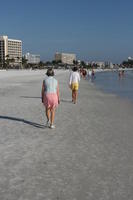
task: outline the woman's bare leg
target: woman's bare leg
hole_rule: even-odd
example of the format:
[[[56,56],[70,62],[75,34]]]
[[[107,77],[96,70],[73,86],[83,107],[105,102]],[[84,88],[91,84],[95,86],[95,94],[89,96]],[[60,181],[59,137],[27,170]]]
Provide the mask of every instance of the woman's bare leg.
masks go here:
[[[72,103],[74,100],[74,90],[72,90]]]
[[[47,121],[51,120],[50,119],[50,108],[46,108],[46,113]]]
[[[55,123],[54,122],[55,114],[55,108],[51,109],[51,116],[50,121],[51,119],[51,124]]]
[[[74,104],[75,102],[76,104],[77,98],[78,93],[76,89],[74,92]]]

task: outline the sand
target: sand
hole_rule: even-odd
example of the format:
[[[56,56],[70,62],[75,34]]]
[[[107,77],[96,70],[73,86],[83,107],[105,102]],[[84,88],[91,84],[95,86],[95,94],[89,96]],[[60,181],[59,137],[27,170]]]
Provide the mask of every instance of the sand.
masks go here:
[[[44,127],[46,119],[40,97],[42,81],[45,75],[45,71],[6,71],[0,72],[0,199],[3,200],[132,200],[133,198],[133,139],[133,105],[131,102],[111,94],[106,94],[100,91],[91,83],[85,80],[81,80],[77,105],[72,104],[71,99],[71,92],[68,86],[68,82],[69,72],[61,70],[56,72],[56,77],[59,81],[60,87],[61,103],[57,110],[55,121],[56,127],[54,130]]]

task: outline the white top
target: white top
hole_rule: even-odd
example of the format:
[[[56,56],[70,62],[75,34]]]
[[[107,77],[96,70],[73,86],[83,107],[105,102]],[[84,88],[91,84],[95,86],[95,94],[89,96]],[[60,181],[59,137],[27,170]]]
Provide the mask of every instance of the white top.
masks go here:
[[[92,75],[92,71],[88,70],[90,71],[88,73],[90,77]]]
[[[70,75],[69,82],[70,86],[72,83],[79,83],[80,81],[80,76],[78,72],[72,72]]]

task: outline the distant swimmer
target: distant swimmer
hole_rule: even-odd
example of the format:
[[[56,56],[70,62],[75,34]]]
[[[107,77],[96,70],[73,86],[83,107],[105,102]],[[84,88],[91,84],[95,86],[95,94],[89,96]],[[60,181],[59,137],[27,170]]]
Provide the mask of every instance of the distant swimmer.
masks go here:
[[[94,69],[92,69],[92,77],[96,76],[95,75]]]
[[[84,79],[85,78],[86,78],[87,73],[86,69],[83,69],[82,74]]]
[[[118,74],[119,76],[119,78],[123,78],[124,76],[124,72],[125,74],[124,70],[120,70]]]
[[[124,76],[124,70],[122,70],[122,76]]]

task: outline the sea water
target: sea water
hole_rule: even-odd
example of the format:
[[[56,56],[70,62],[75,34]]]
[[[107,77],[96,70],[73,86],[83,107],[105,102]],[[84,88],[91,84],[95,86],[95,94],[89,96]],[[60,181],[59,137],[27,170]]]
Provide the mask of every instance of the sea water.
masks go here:
[[[106,72],[97,72],[94,79],[92,80],[95,85],[99,88],[105,92],[112,93],[124,98],[128,98],[129,100],[133,101],[133,70],[131,71],[124,71],[124,76],[120,77],[118,71]]]

